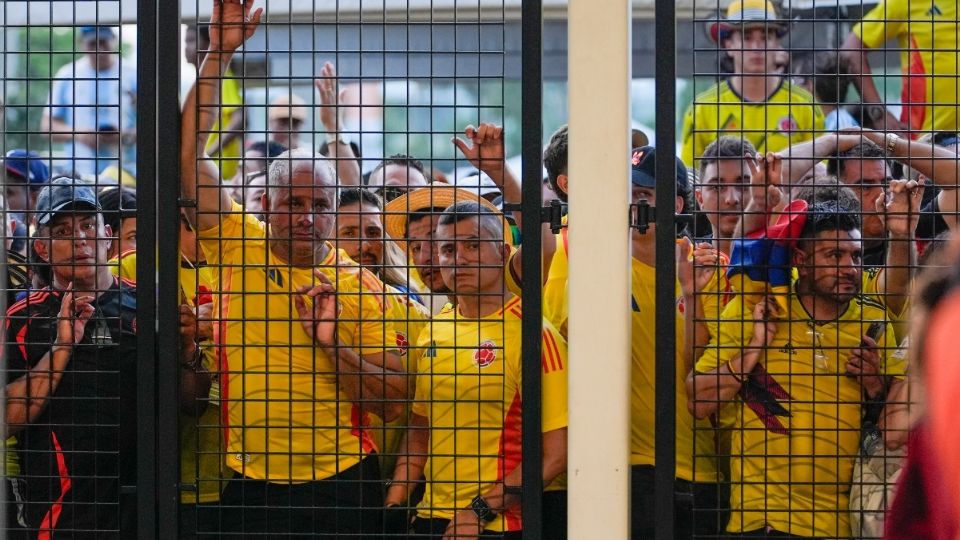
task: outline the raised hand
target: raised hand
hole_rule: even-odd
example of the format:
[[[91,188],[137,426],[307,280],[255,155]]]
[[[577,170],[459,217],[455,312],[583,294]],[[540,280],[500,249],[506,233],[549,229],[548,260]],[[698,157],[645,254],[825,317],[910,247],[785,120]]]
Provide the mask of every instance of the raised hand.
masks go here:
[[[82,341],[86,325],[92,316],[95,310],[92,304],[94,296],[83,296],[74,298],[72,282],[64,292],[58,318],[56,346],[72,346]]]
[[[699,243],[695,247],[687,237],[677,240],[677,271],[682,293],[685,297],[692,297],[696,293],[704,290],[717,271],[717,266],[720,259],[719,251],[710,243]]]
[[[471,164],[491,177],[499,186],[502,181],[504,166],[505,153],[503,135],[503,128],[491,123],[481,123],[478,128],[469,124],[465,129],[464,134],[470,143],[458,137],[454,137],[452,141]]]
[[[766,296],[754,307],[753,316],[754,323],[753,330],[753,334],[750,345],[754,347],[765,347],[771,344],[777,331],[777,326],[775,319],[778,313],[778,308],[774,299],[770,296]]]
[[[294,302],[304,329],[308,335],[312,337],[317,344],[325,348],[331,348],[337,344],[336,331],[336,320],[338,313],[338,305],[335,288],[329,279],[319,270],[315,270],[314,275],[319,283],[314,286],[305,285],[299,288],[294,298]],[[312,307],[308,305],[307,299],[312,299],[313,303]]]
[[[339,103],[343,102],[345,90],[339,92],[336,69],[331,62],[325,62],[320,72],[320,76],[314,81],[320,97],[320,106],[319,111],[321,121],[327,133],[334,134],[339,133],[342,123]]]
[[[869,397],[875,397],[882,392],[885,384],[884,377],[880,372],[880,359],[876,350],[877,344],[875,340],[865,334],[862,338],[862,346],[852,350],[845,365],[846,373],[850,376],[856,378]]]
[[[891,237],[897,237],[902,238],[909,237],[914,233],[919,220],[920,207],[924,190],[924,184],[916,180],[895,180],[890,180],[887,191],[876,198],[875,208]]]
[[[782,176],[782,156],[771,152],[764,156],[759,154],[755,156],[745,156],[745,160],[751,173],[750,182],[751,205],[765,212],[770,212],[779,205],[783,198],[783,194],[780,187]]]
[[[213,11],[210,21],[210,51],[214,53],[232,53],[254,34],[261,20],[262,8],[258,8],[251,16],[251,10],[254,4],[253,0],[214,0]]]

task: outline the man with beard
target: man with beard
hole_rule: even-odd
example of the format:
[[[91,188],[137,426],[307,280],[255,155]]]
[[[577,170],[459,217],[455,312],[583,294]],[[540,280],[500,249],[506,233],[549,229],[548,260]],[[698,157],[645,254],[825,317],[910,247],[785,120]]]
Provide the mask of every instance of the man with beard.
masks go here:
[[[728,304],[719,325],[719,334],[707,347],[687,381],[690,408],[697,418],[706,418],[731,401],[736,410],[731,461],[732,490],[730,532],[733,538],[778,536],[835,538],[850,536],[848,491],[859,446],[862,402],[884,396],[893,377],[904,375],[904,363],[886,355],[887,337],[894,334],[883,303],[873,295],[862,294],[862,243],[858,213],[837,201],[816,202],[808,212],[793,214],[793,225],[801,230],[790,250],[791,264],[798,276],[782,303],[766,296],[751,309],[747,295],[739,295]]]

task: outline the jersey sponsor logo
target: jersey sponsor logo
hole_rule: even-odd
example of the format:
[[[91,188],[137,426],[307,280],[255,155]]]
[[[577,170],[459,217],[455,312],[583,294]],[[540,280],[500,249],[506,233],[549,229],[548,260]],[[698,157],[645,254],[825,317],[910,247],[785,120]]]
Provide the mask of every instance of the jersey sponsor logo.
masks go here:
[[[785,346],[779,349],[779,352],[790,355],[795,355],[797,352],[796,348],[790,343],[788,342]]]
[[[402,332],[397,331],[396,334],[395,340],[401,356],[405,356],[407,354],[409,346],[409,342],[407,336]]]
[[[477,367],[482,368],[487,367],[493,363],[496,359],[496,343],[491,340],[486,340],[480,344],[474,355],[474,363]]]
[[[429,358],[433,358],[437,357],[437,347],[435,341],[431,341],[429,345],[424,354],[424,356]]]
[[[783,133],[790,133],[798,130],[799,128],[797,121],[791,116],[789,115],[780,119],[777,124],[778,130]]]
[[[936,16],[943,15],[943,12],[936,4],[932,5],[932,6],[930,10],[928,10],[926,14],[932,16]]]

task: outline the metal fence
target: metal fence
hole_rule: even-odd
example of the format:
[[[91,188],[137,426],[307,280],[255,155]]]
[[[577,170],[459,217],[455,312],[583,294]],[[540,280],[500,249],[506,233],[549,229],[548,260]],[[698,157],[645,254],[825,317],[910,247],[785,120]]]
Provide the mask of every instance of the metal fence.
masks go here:
[[[483,1],[285,2],[270,0],[116,1],[8,2],[2,7],[6,272],[3,529],[7,537],[89,537],[566,538],[611,538],[884,537],[908,530],[893,500],[920,496],[918,487],[894,489],[910,458],[934,453],[915,441],[936,423],[936,393],[929,396],[930,418],[921,418],[918,365],[936,364],[926,332],[937,327],[937,307],[952,287],[956,254],[948,239],[957,211],[957,2],[786,2],[596,2]],[[655,128],[628,130],[649,118],[652,101]],[[570,78],[559,92],[544,76]]]

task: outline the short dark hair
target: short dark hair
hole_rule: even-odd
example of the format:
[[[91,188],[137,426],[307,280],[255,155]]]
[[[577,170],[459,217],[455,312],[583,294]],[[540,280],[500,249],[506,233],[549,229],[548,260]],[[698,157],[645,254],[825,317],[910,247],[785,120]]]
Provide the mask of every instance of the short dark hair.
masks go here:
[[[273,159],[289,149],[285,146],[275,141],[258,141],[251,144],[247,147],[247,151],[252,151],[260,153],[266,156],[268,164],[272,163]]]
[[[860,226],[859,212],[838,200],[827,200],[814,203],[807,212],[805,224],[800,235],[800,241],[807,241],[815,239],[822,231],[847,231],[859,230]]]
[[[413,168],[422,174],[425,178],[429,178],[424,166],[421,161],[407,154],[398,153],[387,157],[376,166],[371,173],[370,176],[374,175],[379,171],[390,165],[404,166],[408,168]],[[369,175],[366,180],[369,184]]]
[[[803,53],[794,56],[791,61],[794,77],[806,81],[811,81],[813,91],[816,101],[827,104],[839,105],[844,102],[851,82],[849,62],[835,52],[822,52],[820,53]]]
[[[504,239],[504,228],[502,220],[494,211],[474,201],[459,201],[450,206],[443,211],[437,225],[451,225],[457,223],[466,219],[475,217],[479,219],[481,229],[487,229],[493,238],[498,239]]]
[[[552,134],[543,155],[543,162],[547,172],[547,177],[551,187],[561,201],[567,202],[567,194],[560,189],[557,183],[559,175],[568,173],[568,125],[563,125]]]
[[[341,189],[339,202],[339,206],[358,204],[362,205],[366,204],[374,206],[383,211],[383,204],[382,200],[378,195],[367,189],[358,187]]]
[[[880,160],[886,161],[887,157],[884,149],[870,141],[864,139],[864,141],[848,150],[838,154],[828,160],[828,172],[832,175],[840,177],[847,161]]]
[[[699,176],[701,180],[707,166],[716,163],[721,160],[730,159],[741,159],[746,155],[756,155],[757,151],[753,144],[745,138],[726,135],[719,137],[708,145],[699,158]]]
[[[861,212],[859,199],[854,191],[840,182],[835,176],[808,177],[795,185],[791,193],[791,198],[795,200],[804,200],[811,206],[821,202],[836,201],[855,212]]]
[[[104,224],[110,226],[114,234],[118,234],[121,224],[124,219],[135,218],[137,214],[137,198],[136,191],[126,186],[118,186],[104,189],[98,196],[98,201],[101,207],[101,213]]]

